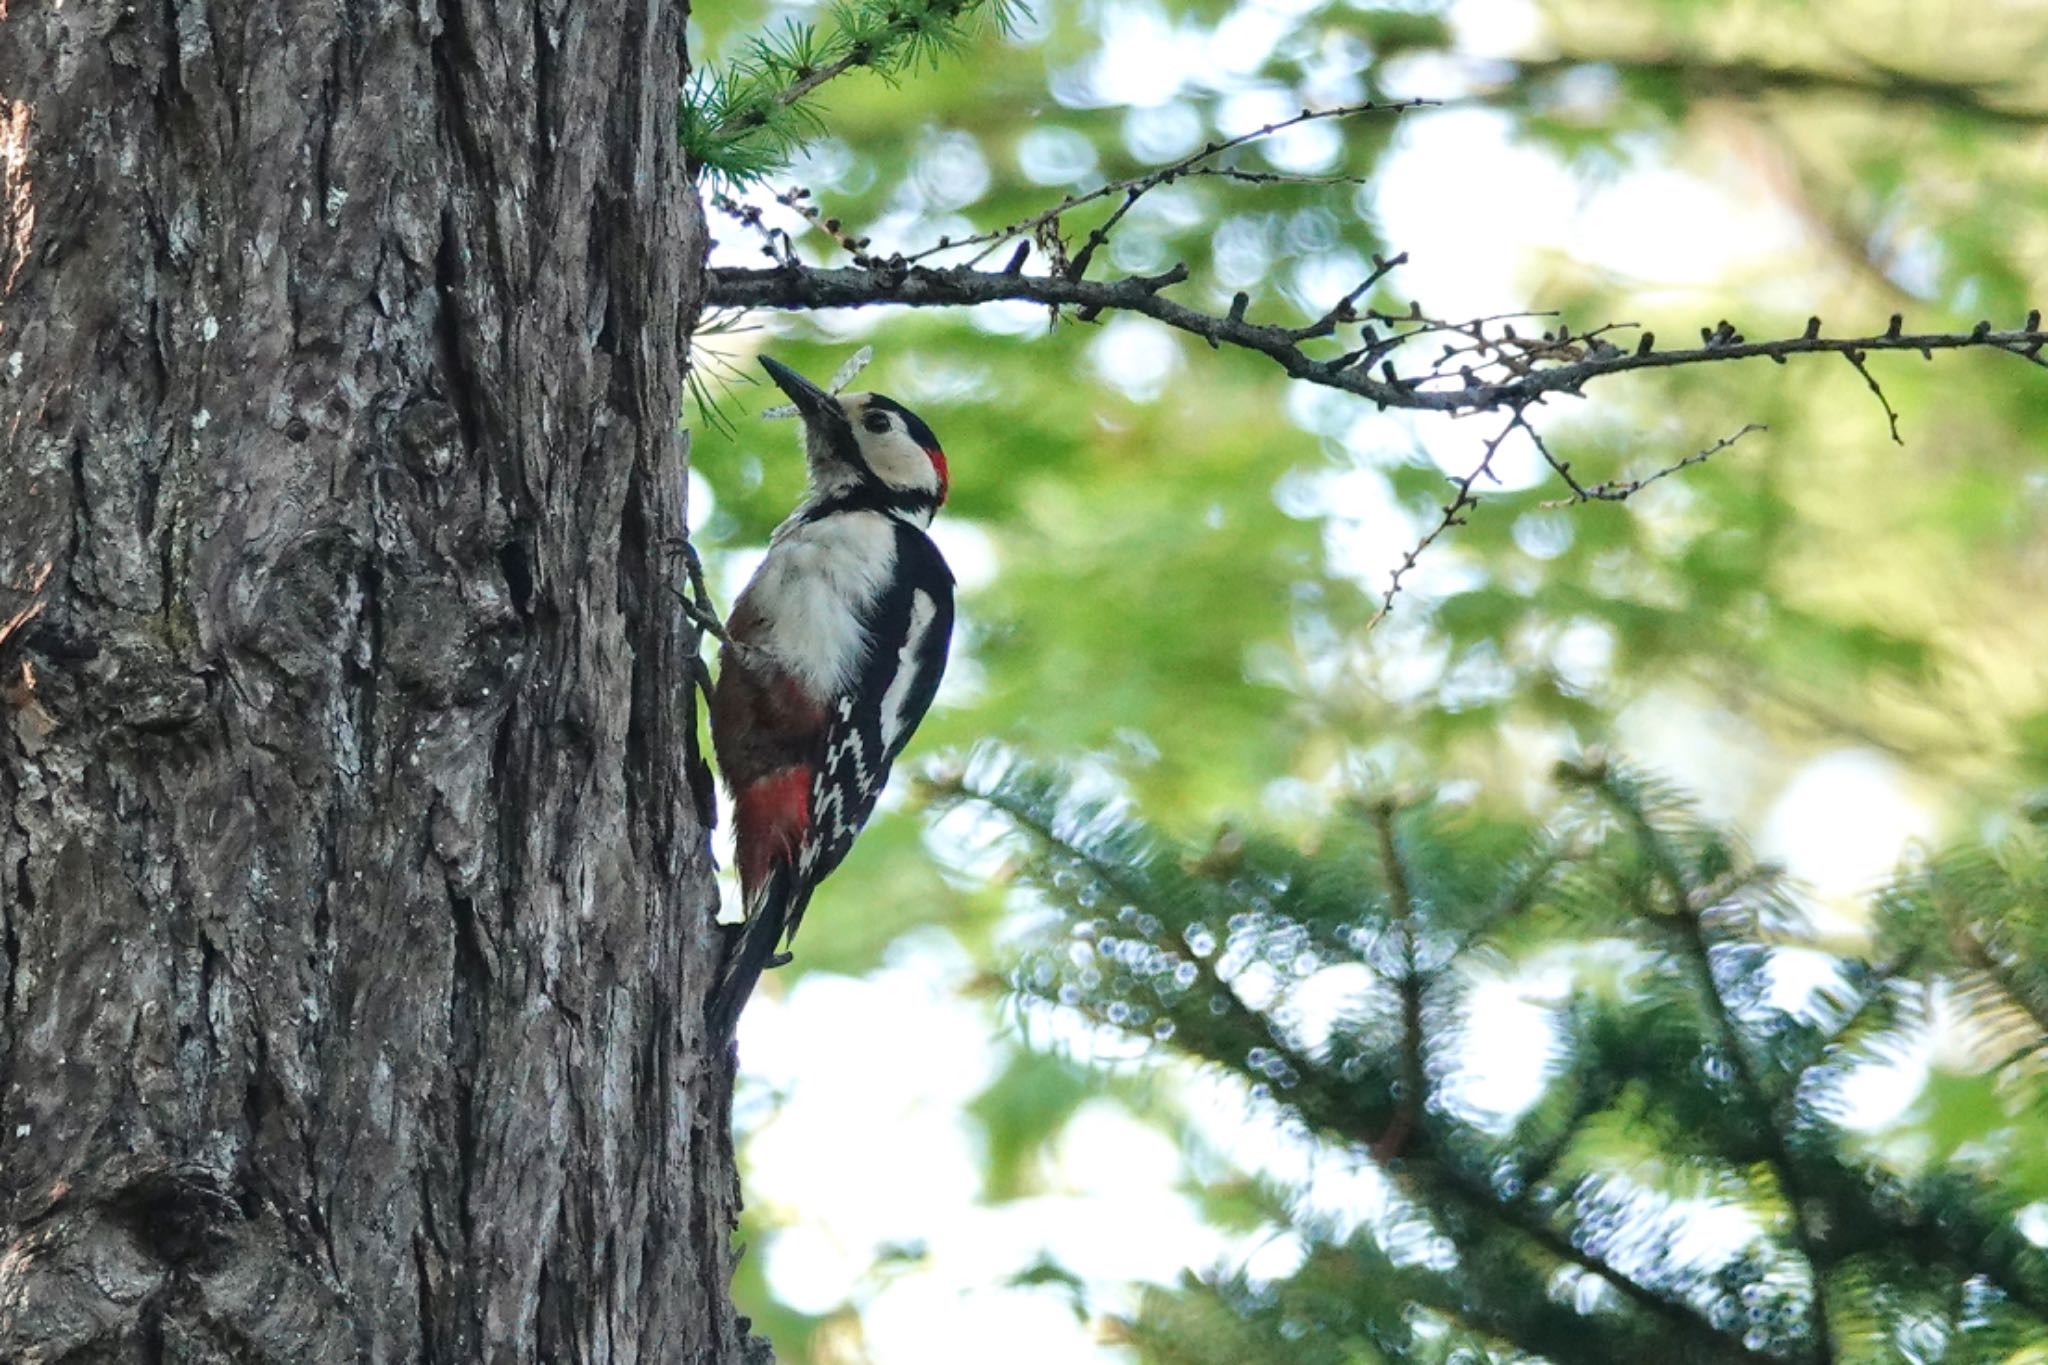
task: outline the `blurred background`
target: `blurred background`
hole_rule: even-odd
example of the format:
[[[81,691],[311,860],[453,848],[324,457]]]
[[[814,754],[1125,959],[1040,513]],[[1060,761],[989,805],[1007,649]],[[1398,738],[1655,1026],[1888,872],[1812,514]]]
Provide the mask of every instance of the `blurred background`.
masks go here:
[[[1359,1210],[1384,1197],[1363,1162],[1304,1139],[1239,1081],[1014,999],[1016,946],[1043,913],[971,808],[928,809],[915,782],[984,740],[1054,764],[1084,790],[1127,797],[1156,825],[1200,845],[1229,821],[1306,839],[1350,795],[1392,789],[1518,819],[1550,808],[1557,760],[1601,748],[1656,771],[1790,872],[1816,932],[1852,946],[1868,929],[1867,892],[1930,847],[2001,835],[2048,769],[2048,375],[1998,354],[1873,358],[1904,444],[1854,368],[1821,355],[1782,369],[1761,360],[1611,380],[1545,414],[1550,442],[1586,481],[1641,476],[1755,422],[1769,428],[1619,505],[1547,507],[1561,492],[1526,445],[1509,444],[1476,512],[1423,556],[1385,620],[1369,630],[1390,576],[1499,422],[1384,413],[1136,317],[1052,321],[1041,307],[963,312],[864,311],[724,320],[697,338],[699,366],[724,420],[696,410],[690,519],[721,603],[729,603],[802,488],[795,425],[758,418],[777,399],[751,361],[764,348],[822,381],[864,344],[876,358],[850,387],[890,393],[928,419],[949,451],[954,495],[935,532],[964,589],[953,669],[878,818],[806,921],[793,964],[765,981],[740,1030],[747,1253],[735,1292],[782,1359],[823,1364],[1138,1360],[1129,1323],[1148,1285],[1293,1275],[1313,1242],[1301,1209]],[[1218,312],[1243,288],[1261,320],[1313,318],[1363,276],[1373,253],[1410,255],[1377,297],[1450,318],[1555,309],[1576,328],[1629,320],[1676,341],[1727,317],[1751,337],[1796,335],[1812,313],[1840,333],[2018,324],[2048,285],[2048,9],[2034,0],[1411,0],[1036,0],[1016,25],[897,88],[856,75],[830,86],[824,131],[791,171],[752,193],[813,262],[841,263],[833,244],[769,197],[798,184],[882,255],[989,228],[1307,107],[1428,96],[1436,108],[1307,126],[1262,143],[1238,164],[1297,177],[1271,185],[1188,179],[1149,194],[1112,241],[1115,272],[1194,268],[1180,296]],[[1506,993],[1459,1083],[1471,1101],[1507,1115],[1533,1100],[1544,1055],[1534,987]],[[692,20],[700,59],[807,9],[733,0]],[[1902,1068],[1869,1103],[1878,1122],[1911,1123],[1929,1073]],[[762,265],[759,237],[715,213],[716,264]]]

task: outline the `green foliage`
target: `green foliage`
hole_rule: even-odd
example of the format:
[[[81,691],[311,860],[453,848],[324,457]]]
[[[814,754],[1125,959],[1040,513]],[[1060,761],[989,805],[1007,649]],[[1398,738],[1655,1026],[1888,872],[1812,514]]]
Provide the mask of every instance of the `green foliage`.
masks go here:
[[[1021,1051],[1012,1056],[1007,1071],[968,1108],[986,1135],[985,1166],[988,1198],[995,1202],[1020,1197],[1036,1184],[1035,1163],[1080,1105],[1095,1094],[1093,1078],[1069,1062],[1036,1051]]]
[[[2019,1342],[2048,1340],[2048,1254],[2019,1233],[2024,1212],[2046,1197],[2048,1015],[2038,1011],[2047,910],[2041,841],[2027,831],[1998,848],[1943,858],[1885,892],[1875,940],[1864,954],[1832,954],[1820,987],[1788,995],[1774,984],[1781,955],[1822,953],[1778,877],[1661,783],[1604,762],[1560,768],[1570,801],[1547,826],[1504,822],[1435,802],[1360,801],[1302,841],[1227,829],[1205,849],[1173,843],[1116,798],[1088,797],[1052,773],[986,748],[941,786],[942,801],[994,810],[1018,834],[1010,871],[1042,915],[1011,976],[1029,1011],[1059,1010],[1223,1072],[1339,1158],[1372,1165],[1392,1191],[1386,1211],[1346,1229],[1304,1203],[1291,1212],[1306,1258],[1277,1279],[1227,1275],[1149,1294],[1128,1332],[1147,1362],[1558,1361],[1876,1361],[2003,1358]],[[1480,997],[1565,973],[1541,989],[1551,1044],[1536,1093],[1506,1114],[1475,1101],[1471,1071],[1488,1046]],[[1859,1075],[1932,1052],[1934,1059],[1908,1112],[1874,1128],[1847,1099]]]
[[[822,85],[852,69],[868,69],[890,82],[920,66],[935,66],[944,55],[960,50],[980,22],[1006,32],[1019,10],[1019,0],[834,0],[823,26],[789,19],[748,39],[737,57],[697,69],[679,107],[678,135],[691,171],[743,186],[783,168],[800,144],[826,130],[813,94]]]

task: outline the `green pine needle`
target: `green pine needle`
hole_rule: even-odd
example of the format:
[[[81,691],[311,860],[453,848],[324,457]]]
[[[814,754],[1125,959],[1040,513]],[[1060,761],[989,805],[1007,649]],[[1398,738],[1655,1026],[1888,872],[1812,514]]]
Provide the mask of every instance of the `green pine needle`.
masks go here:
[[[793,20],[750,38],[736,58],[697,70],[684,94],[678,116],[678,136],[693,174],[738,186],[754,183],[786,166],[800,147],[825,128],[816,91],[851,70],[866,69],[892,83],[918,67],[929,67],[966,48],[974,35],[988,26],[1008,33],[1022,9],[1019,0],[838,0],[821,26]]]
[[[1882,1343],[1920,1337],[1952,1343],[1941,1360],[2006,1361],[2014,1343],[2048,1341],[2048,1258],[2015,1221],[2048,1197],[2047,872],[2031,843],[1948,856],[1883,894],[1867,958],[1833,950],[1836,980],[1796,1007],[1776,999],[1773,955],[1786,944],[1822,954],[1777,878],[1668,785],[1614,764],[1580,765],[1560,775],[1572,799],[1548,832],[1425,806],[1362,801],[1299,843],[1229,826],[1206,845],[1182,846],[1111,788],[986,747],[929,789],[939,805],[973,804],[1008,826],[1008,865],[1038,928],[1020,944],[1011,980],[1025,1010],[1077,1018],[1216,1070],[1336,1161],[1373,1164],[1392,1192],[1384,1211],[1350,1221],[1299,1209],[1283,1214],[1306,1259],[1271,1283],[1226,1274],[1151,1293],[1124,1332],[1147,1362],[1562,1361],[1783,1363],[1888,1361]],[[1460,1086],[1461,1067],[1500,1044],[1498,1017],[1481,1008],[1505,989],[1534,991],[1551,1038],[1518,1113],[1489,1114]],[[1850,1091],[1873,1068],[1923,1068],[1931,1034],[1946,1040],[1912,1110],[1876,1131],[1856,1115]]]

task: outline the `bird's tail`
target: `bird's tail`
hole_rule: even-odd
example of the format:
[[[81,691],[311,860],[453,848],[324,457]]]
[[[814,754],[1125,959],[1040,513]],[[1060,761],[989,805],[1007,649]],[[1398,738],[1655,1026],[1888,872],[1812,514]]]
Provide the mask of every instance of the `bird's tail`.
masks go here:
[[[707,1023],[714,1048],[731,1039],[739,1017],[763,971],[767,968],[793,917],[799,916],[808,897],[800,894],[795,868],[778,859],[749,908],[746,922],[727,930],[726,950],[717,981],[707,1002]]]

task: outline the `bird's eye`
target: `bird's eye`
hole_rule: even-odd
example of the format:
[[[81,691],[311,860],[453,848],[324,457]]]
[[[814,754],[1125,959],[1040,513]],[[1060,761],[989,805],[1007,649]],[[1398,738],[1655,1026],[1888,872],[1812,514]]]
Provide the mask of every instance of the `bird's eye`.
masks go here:
[[[886,412],[878,410],[871,410],[863,418],[863,425],[870,433],[883,434],[890,430],[891,420]]]

